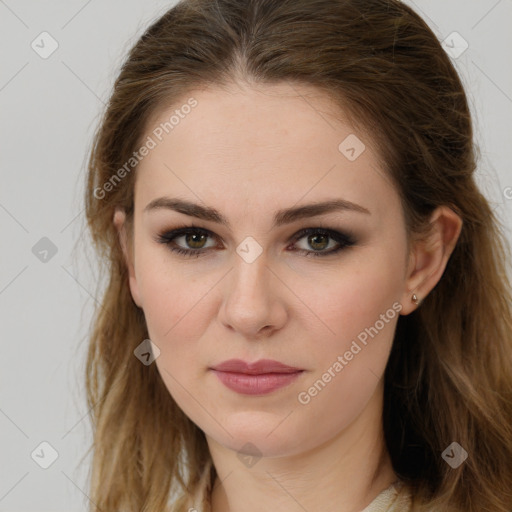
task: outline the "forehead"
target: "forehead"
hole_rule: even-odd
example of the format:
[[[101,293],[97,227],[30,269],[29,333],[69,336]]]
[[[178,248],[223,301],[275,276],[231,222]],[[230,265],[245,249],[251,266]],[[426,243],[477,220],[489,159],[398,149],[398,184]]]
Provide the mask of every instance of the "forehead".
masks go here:
[[[210,87],[192,91],[170,107],[158,111],[149,124],[144,138],[151,137],[155,144],[138,166],[136,193],[147,202],[165,191],[171,194],[212,202],[236,202],[246,206],[272,209],[300,201],[302,197],[309,201],[338,197],[355,202],[368,203],[368,193],[383,196],[384,192],[394,193],[390,181],[383,171],[372,140],[365,133],[358,133],[348,121],[342,109],[323,93],[311,86],[283,83],[272,85],[235,85],[226,88]]]

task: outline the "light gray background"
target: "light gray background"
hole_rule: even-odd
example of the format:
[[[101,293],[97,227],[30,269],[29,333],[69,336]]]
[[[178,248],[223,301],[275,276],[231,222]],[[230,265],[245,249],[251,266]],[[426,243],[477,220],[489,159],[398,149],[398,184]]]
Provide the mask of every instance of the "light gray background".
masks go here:
[[[0,42],[2,50],[0,73],[1,137],[0,224],[1,228],[0,277],[1,350],[0,357],[0,511],[70,511],[86,509],[89,456],[79,465],[91,440],[84,392],[83,373],[86,345],[84,341],[98,292],[92,253],[87,239],[81,240],[84,224],[82,201],[86,156],[94,129],[124,55],[149,23],[173,4],[155,0],[54,0],[50,1],[0,0]],[[466,86],[473,111],[478,145],[481,152],[478,180],[511,237],[512,215],[512,138],[512,31],[512,0],[433,0],[406,2],[417,9],[442,41],[456,30],[467,42],[470,48],[454,60]],[[45,440],[58,452],[58,457],[48,469],[42,469],[30,455]],[[58,42],[59,48],[45,60],[30,47],[45,30]],[[44,263],[31,250],[42,237],[50,238],[58,252]],[[33,457],[39,461],[49,460],[50,451],[43,447]]]

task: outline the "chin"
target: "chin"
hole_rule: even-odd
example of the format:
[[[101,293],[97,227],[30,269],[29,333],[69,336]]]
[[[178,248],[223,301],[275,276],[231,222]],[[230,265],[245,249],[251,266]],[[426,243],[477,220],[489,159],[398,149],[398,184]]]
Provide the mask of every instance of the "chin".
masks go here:
[[[209,425],[208,429],[203,429],[207,436],[219,444],[242,455],[249,455],[267,457],[278,457],[291,456],[308,450],[321,443],[320,436],[311,434],[320,434],[315,429],[315,425],[298,425],[291,419],[296,412],[291,414],[287,419],[287,414],[274,414],[258,411],[248,411],[233,414],[221,421],[225,430],[217,425]]]

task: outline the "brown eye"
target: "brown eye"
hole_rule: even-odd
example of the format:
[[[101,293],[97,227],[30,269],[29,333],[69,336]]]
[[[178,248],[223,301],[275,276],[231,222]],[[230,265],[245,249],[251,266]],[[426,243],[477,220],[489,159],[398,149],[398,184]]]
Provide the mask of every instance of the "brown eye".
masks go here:
[[[195,249],[202,249],[204,246],[204,244],[207,239],[207,235],[200,233],[190,233],[185,235],[184,236],[185,240],[188,247]]]
[[[295,235],[292,240],[292,251],[296,251],[308,257],[325,256],[333,255],[340,251],[356,244],[356,240],[352,235],[346,234],[333,230],[321,228],[308,228],[302,230]],[[192,226],[179,228],[159,235],[156,239],[157,242],[167,245],[171,251],[185,256],[196,257],[206,254],[212,249],[216,247],[215,245],[206,246],[208,239],[216,238],[214,234],[202,228]],[[306,239],[305,247],[301,247],[297,248],[297,244],[302,239]]]
[[[208,239],[212,237],[208,231],[201,228],[188,227],[184,227],[167,232],[158,236],[156,240],[168,246],[171,251],[187,256],[197,257],[206,253],[209,249],[215,246],[205,246]]]
[[[329,236],[322,234],[315,234],[317,235],[312,235],[308,236],[308,242],[311,247],[316,250],[320,250],[324,249],[328,246],[329,242]]]
[[[309,257],[324,256],[332,255],[351,246],[355,245],[356,241],[353,236],[336,231],[320,228],[308,228],[301,231],[294,236],[294,241],[293,246],[297,247],[300,240],[305,238],[306,242],[302,247],[295,249]]]

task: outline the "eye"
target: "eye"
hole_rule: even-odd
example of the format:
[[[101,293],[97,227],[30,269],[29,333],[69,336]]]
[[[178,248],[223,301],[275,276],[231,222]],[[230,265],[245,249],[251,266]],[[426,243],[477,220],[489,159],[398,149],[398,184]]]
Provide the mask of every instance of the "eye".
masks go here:
[[[188,256],[197,257],[204,253],[206,248],[207,250],[206,242],[211,233],[207,230],[196,227],[182,227],[160,235],[157,239],[158,242],[168,245],[170,250],[176,253]],[[185,248],[181,245],[175,242],[182,238],[185,245]]]
[[[354,245],[356,241],[352,235],[342,233],[335,230],[323,228],[308,228],[300,231],[293,236],[292,240],[291,251],[301,253],[308,257],[318,257],[332,255],[344,249]],[[160,235],[156,238],[157,242],[167,245],[171,251],[189,257],[198,257],[208,252],[208,250],[216,247],[215,244],[207,246],[208,239],[216,236],[208,230],[193,226],[188,226],[175,229]],[[306,245],[313,249],[296,247],[297,242],[304,238],[306,241]],[[176,242],[182,240],[179,244]],[[335,242],[333,247],[332,241]]]
[[[300,231],[293,237],[294,245],[300,240],[304,238],[307,246],[311,247],[314,250],[304,249],[295,249],[302,253],[307,257],[319,257],[331,255],[351,246],[355,245],[356,241],[352,235],[347,234],[334,230],[323,228],[308,228]],[[335,242],[333,247],[329,240]],[[325,250],[329,248],[331,250]]]

